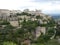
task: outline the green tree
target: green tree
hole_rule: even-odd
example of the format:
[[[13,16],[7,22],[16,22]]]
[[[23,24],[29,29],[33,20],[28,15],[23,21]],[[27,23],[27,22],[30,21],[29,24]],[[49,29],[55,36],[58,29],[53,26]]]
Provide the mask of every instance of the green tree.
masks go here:
[[[54,28],[48,29],[47,30],[45,35],[44,36],[42,32],[40,37],[39,35],[39,38],[37,39],[37,43],[44,44],[45,45],[50,39],[51,41],[51,37],[55,35],[55,29]]]
[[[22,27],[18,29],[17,30],[15,33],[16,36],[19,41],[17,42],[20,42],[26,39],[28,39],[29,40],[30,39],[32,40],[36,37],[34,35],[36,34],[33,34],[35,31],[35,28],[38,26],[37,21],[33,21],[29,20],[27,22],[25,18],[24,21],[21,23]],[[33,33],[32,33],[32,32],[33,32]]]
[[[43,17],[39,15],[35,17],[38,19],[43,19]]]

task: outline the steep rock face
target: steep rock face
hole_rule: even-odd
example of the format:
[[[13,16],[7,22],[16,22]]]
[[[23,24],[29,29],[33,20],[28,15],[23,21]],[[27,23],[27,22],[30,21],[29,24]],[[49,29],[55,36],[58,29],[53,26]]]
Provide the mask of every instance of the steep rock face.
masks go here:
[[[38,26],[37,28],[36,26],[36,38],[38,38],[41,34],[41,33],[45,34],[46,33],[46,29],[47,28]]]
[[[18,25],[18,21],[10,21],[10,24],[15,27],[16,27],[20,26]]]

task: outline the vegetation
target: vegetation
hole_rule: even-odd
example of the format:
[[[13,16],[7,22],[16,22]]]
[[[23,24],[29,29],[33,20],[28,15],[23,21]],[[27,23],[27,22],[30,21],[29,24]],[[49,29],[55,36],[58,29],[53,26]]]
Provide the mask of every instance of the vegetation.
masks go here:
[[[14,27],[12,25],[11,26],[9,22],[4,20],[1,22],[0,21],[0,25],[6,25],[6,26],[0,29],[0,44],[3,45],[21,45],[23,41],[24,42],[26,40],[30,40],[32,42],[29,42],[33,45],[54,45],[58,43],[54,42],[56,41],[53,37],[51,40],[51,37],[55,35],[56,36],[55,30],[56,31],[54,27],[56,25],[53,19],[50,20],[49,18],[49,22],[47,21],[49,23],[45,24],[41,24],[40,25],[39,20],[43,18],[44,17],[38,16],[36,16],[36,19],[38,20],[31,21],[33,20],[28,20],[27,22],[25,18],[21,23],[19,22],[23,19],[19,18],[21,19],[18,19],[19,27],[20,28]],[[36,33],[36,27],[38,27],[38,26],[42,27],[46,27],[46,33],[44,35],[41,31],[41,35],[36,39],[36,35],[35,37]],[[25,15],[33,17],[34,16],[30,16],[32,15],[24,12],[20,13],[22,14],[17,13],[16,15],[22,16],[20,15]],[[19,26],[22,25],[21,27]],[[50,42],[52,42],[53,40],[53,43]],[[60,44],[58,44],[58,45],[59,45]]]
[[[3,42],[3,45],[18,45],[16,43],[10,42]]]
[[[43,17],[39,15],[35,17],[38,19],[43,19]]]
[[[0,25],[9,25],[10,23],[8,21],[4,20],[0,22]]]

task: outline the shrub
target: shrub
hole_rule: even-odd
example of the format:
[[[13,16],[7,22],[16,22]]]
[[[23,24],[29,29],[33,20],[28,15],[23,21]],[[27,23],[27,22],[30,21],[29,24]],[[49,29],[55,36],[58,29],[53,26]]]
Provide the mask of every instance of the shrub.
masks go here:
[[[9,42],[3,42],[3,45],[18,45],[15,43],[11,42],[7,41]]]

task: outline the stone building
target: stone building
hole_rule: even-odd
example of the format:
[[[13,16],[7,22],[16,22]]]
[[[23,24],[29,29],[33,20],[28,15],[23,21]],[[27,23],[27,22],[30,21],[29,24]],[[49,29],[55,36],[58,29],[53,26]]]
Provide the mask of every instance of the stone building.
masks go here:
[[[10,11],[6,9],[0,9],[0,19],[4,19],[3,20],[7,19],[10,14]]]
[[[21,13],[21,11],[19,10],[12,10],[4,9],[0,9],[0,19],[5,19],[3,20],[9,19],[10,16],[14,17],[16,14],[17,13]]]

